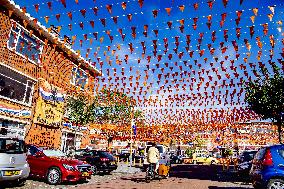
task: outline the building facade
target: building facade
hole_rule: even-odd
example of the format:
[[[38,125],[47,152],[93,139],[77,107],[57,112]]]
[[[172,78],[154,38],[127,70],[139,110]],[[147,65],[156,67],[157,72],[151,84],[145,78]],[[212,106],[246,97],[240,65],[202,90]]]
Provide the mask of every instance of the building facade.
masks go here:
[[[95,78],[102,74],[77,53],[67,44],[65,39],[61,41],[59,36],[52,33],[50,28],[46,28],[32,18],[11,1],[7,0],[0,1],[0,128],[3,135],[4,130],[9,136],[14,137],[24,138],[27,143],[59,149],[67,151],[67,146],[76,145],[76,146],[85,145],[89,142],[88,138],[84,137],[83,130],[75,134],[70,124],[64,122],[65,107],[66,96],[81,92],[92,96],[94,92]],[[76,144],[74,138],[76,134]]]

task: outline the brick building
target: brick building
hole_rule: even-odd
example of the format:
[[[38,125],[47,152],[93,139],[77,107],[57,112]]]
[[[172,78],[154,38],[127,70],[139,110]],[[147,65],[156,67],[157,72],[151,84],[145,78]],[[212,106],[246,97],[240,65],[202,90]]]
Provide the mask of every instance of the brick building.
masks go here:
[[[92,96],[94,92],[95,78],[102,74],[71,48],[66,39],[61,40],[57,33],[52,33],[50,28],[47,29],[27,14],[11,1],[7,0],[1,0],[0,5],[0,128],[7,131],[9,136],[24,138],[26,142],[65,150],[67,146],[74,145],[74,131],[69,126],[69,124],[64,124],[64,104],[66,95],[71,95],[79,91]],[[83,133],[79,131],[76,146],[85,145],[89,142],[87,137],[83,137]]]

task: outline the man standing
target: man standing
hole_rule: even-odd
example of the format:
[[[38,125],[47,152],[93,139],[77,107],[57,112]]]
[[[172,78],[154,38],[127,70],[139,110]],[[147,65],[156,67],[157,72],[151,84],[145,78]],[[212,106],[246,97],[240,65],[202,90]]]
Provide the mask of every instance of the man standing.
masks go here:
[[[155,143],[153,143],[151,147],[150,147],[148,151],[147,158],[148,163],[152,164],[156,164],[155,169],[156,174],[157,172],[159,167],[159,163],[160,155],[159,151],[156,147]]]

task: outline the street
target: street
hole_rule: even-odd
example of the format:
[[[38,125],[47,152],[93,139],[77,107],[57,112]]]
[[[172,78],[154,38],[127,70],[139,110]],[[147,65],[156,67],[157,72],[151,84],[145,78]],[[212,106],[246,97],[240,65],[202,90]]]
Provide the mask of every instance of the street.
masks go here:
[[[232,189],[247,188],[245,189],[253,188],[250,183],[243,182],[240,178],[236,177],[233,173],[229,172],[222,172],[222,166],[198,165],[173,165],[169,179],[154,180],[147,184],[144,179],[146,173],[140,172],[134,174],[124,173],[115,172],[110,175],[99,175],[93,176],[91,180],[87,183],[69,184],[62,185],[58,186],[52,186],[45,183],[41,181],[36,181],[28,180],[25,186],[21,187],[17,187],[16,189],[30,189],[53,188],[72,188],[89,189],[93,188],[110,189],[156,189],[160,188],[167,189],[171,189],[175,188],[182,189]]]

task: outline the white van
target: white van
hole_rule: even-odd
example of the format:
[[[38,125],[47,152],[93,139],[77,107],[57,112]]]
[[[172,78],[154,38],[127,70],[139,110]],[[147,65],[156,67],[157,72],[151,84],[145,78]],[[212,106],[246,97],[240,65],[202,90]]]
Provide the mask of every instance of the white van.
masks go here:
[[[26,154],[26,149],[24,141],[16,138],[12,138],[3,136],[0,136],[0,182],[2,182],[6,183],[10,181],[18,185],[23,185],[28,177],[30,172],[30,168],[26,160],[27,159]]]

